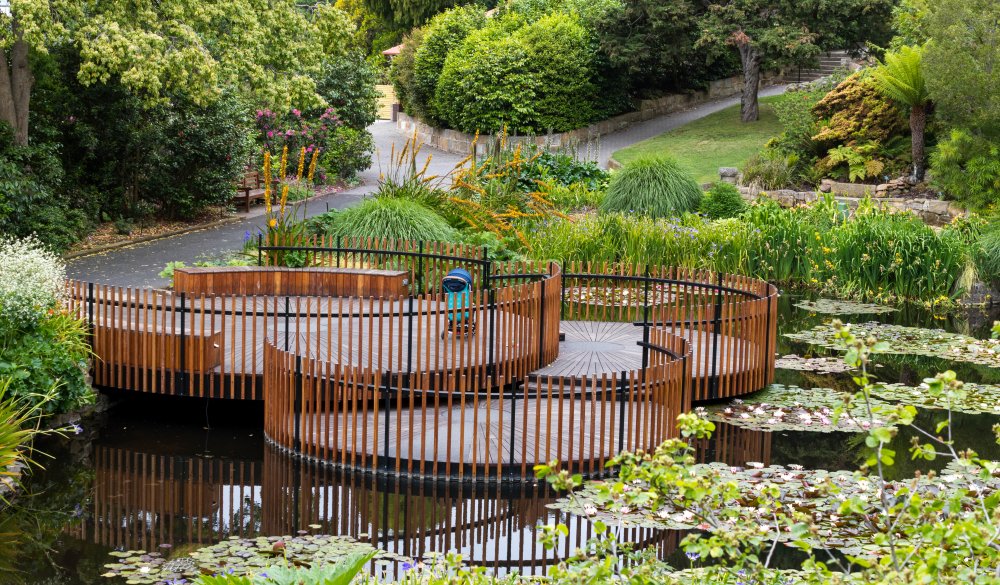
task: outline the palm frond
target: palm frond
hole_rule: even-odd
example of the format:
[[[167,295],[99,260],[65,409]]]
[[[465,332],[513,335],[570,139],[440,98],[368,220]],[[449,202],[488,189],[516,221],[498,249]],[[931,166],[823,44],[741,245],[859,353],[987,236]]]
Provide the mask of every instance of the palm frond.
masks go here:
[[[871,80],[878,91],[890,99],[907,107],[919,106],[927,102],[929,97],[922,69],[923,48],[918,46],[904,46],[897,51],[885,54],[885,61],[873,70]]]

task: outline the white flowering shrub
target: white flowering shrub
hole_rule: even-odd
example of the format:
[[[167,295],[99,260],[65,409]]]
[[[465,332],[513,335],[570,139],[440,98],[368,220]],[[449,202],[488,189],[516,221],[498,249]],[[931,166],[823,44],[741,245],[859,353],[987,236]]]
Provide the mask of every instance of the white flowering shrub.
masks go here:
[[[65,265],[59,256],[48,250],[34,235],[23,239],[0,239],[0,320],[15,327],[21,327],[37,323],[50,309],[54,308],[61,299],[65,289],[66,273]]]

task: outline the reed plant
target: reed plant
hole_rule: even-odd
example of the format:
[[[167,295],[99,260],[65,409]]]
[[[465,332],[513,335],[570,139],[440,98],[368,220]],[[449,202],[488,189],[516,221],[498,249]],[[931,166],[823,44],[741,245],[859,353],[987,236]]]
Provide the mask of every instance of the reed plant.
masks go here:
[[[690,173],[681,167],[674,159],[667,157],[640,159],[630,163],[611,177],[605,197],[601,204],[601,211],[607,213],[637,213],[655,218],[676,216],[697,210],[702,197],[702,191]]]

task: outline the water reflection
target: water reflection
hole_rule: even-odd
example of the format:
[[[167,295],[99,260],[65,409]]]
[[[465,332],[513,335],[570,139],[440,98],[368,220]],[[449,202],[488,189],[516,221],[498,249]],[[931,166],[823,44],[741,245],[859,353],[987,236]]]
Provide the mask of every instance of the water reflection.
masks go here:
[[[481,565],[501,574],[516,570],[523,574],[540,574],[595,535],[589,522],[547,508],[556,496],[544,487],[526,485],[500,488],[457,484],[391,482],[358,475],[347,475],[288,456],[263,443],[255,427],[204,431],[197,426],[181,427],[124,417],[113,416],[77,466],[86,468],[90,491],[79,522],[66,523],[57,549],[74,552],[57,560],[62,569],[59,583],[98,583],[101,564],[111,549],[159,550],[176,556],[232,536],[287,535],[301,530],[351,536],[393,553],[418,558],[427,553],[456,551],[472,564]],[[769,434],[721,425],[715,439],[698,443],[699,459],[743,466],[749,461],[769,463],[771,446]],[[620,536],[641,546],[653,546],[664,559],[674,553],[682,534],[648,529],[627,529]],[[569,533],[552,552],[537,543],[536,526],[559,522],[567,524]],[[52,469],[41,475],[57,476],[70,466]],[[53,572],[33,567],[36,574]]]

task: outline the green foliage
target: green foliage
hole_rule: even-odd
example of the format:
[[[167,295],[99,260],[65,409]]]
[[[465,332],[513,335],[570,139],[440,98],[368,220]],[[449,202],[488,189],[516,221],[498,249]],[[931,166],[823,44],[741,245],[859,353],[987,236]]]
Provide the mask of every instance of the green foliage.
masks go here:
[[[711,219],[723,219],[737,217],[743,213],[748,207],[736,186],[725,182],[717,182],[706,192],[701,204],[700,211]]]
[[[902,135],[907,129],[906,119],[892,101],[881,94],[874,83],[857,72],[844,80],[819,101],[813,109],[813,113],[819,121],[819,129],[811,139],[828,149],[843,144],[852,144],[864,142],[884,143],[894,136]]]
[[[571,212],[597,209],[603,200],[606,192],[602,189],[589,189],[582,183],[575,183],[568,186],[556,185],[544,187],[545,196],[555,206],[561,210]]]
[[[311,219],[310,224],[314,230],[329,236],[356,238],[383,238],[397,240],[422,241],[449,241],[455,238],[456,233],[446,220],[421,203],[410,199],[394,197],[377,197],[363,201],[359,206],[340,211],[332,211]]]
[[[909,108],[926,104],[930,100],[922,69],[922,61],[923,49],[918,46],[903,46],[885,55],[884,62],[873,70],[871,76],[871,83],[885,96],[903,106]]]
[[[14,381],[10,378],[0,375],[0,481],[12,488],[18,483],[18,473],[12,470],[19,464],[32,463],[31,450],[34,438],[43,433],[38,429],[42,418],[41,407],[53,398],[55,394],[54,388],[47,391],[40,390],[34,394],[17,396],[10,391]],[[10,503],[7,499],[8,493],[0,493],[0,506],[6,507]]]
[[[621,212],[626,213],[638,213],[654,218],[674,216],[697,209],[702,197],[701,189],[689,173],[680,167],[673,158],[659,158],[657,159],[640,159],[627,165],[611,177],[606,195],[601,205],[601,211],[605,213]]]
[[[524,46],[531,74],[537,89],[533,103],[535,115],[522,130],[530,132],[540,132],[549,131],[562,132],[582,127],[597,118],[594,106],[597,100],[597,88],[593,81],[594,76],[590,36],[576,15],[558,14],[547,15],[515,32],[519,42]]]
[[[0,376],[11,380],[8,390],[10,396],[38,405],[44,414],[58,414],[72,411],[92,402],[95,395],[84,378],[90,351],[87,342],[88,333],[86,324],[74,316],[57,311],[45,317],[35,324],[18,326],[5,322],[0,325]],[[39,389],[56,388],[56,395],[43,400],[38,396]]]
[[[893,10],[893,27],[895,34],[892,40],[892,48],[897,48],[903,46],[923,45],[928,41],[927,24],[931,4],[930,0],[902,0]]]
[[[845,173],[838,172],[839,168],[846,166],[846,176],[850,182],[859,182],[880,177],[886,167],[886,162],[880,158],[880,144],[872,142],[867,142],[853,145],[842,145],[830,149],[825,157],[819,161],[818,165],[825,173],[835,176],[843,176]]]
[[[417,117],[426,116],[425,107],[425,101],[418,99],[418,93],[415,76],[415,63],[416,55],[424,39],[426,32],[421,28],[416,28],[404,37],[400,53],[394,58],[389,70],[389,78],[393,85],[402,110]]]
[[[407,28],[423,24],[431,17],[445,9],[457,4],[466,3],[459,0],[363,0],[364,4],[381,19],[398,27]]]
[[[483,9],[479,6],[473,5],[466,7],[457,7],[444,12],[434,17],[424,28],[423,40],[416,52],[413,64],[413,95],[409,97],[412,112],[432,123],[441,122],[441,114],[435,102],[436,90],[449,53],[463,43],[470,33],[483,27],[486,21]]]
[[[57,190],[63,180],[63,168],[57,156],[57,145],[49,142],[39,145],[21,147],[14,145],[10,128],[0,122],[0,232],[15,237],[26,237],[34,233],[46,244],[58,250],[64,250],[78,240],[91,225],[82,210],[65,198],[57,196]]]
[[[461,46],[449,53],[439,81],[435,96],[437,111],[450,127],[467,132],[497,132],[505,128],[515,131],[531,132],[537,114],[534,103],[540,89],[532,70],[527,51],[518,39],[509,35],[498,35],[492,26],[469,35]]]
[[[522,175],[521,186],[527,190],[537,188],[538,181],[551,182],[564,187],[579,185],[588,191],[604,190],[609,179],[609,174],[592,161],[586,160],[581,160],[573,152],[561,152],[549,150],[543,150],[536,153]]]
[[[358,50],[353,50],[342,56],[329,57],[324,60],[321,72],[317,80],[317,92],[336,113],[342,123],[352,128],[363,131],[376,121],[379,95],[375,87],[378,78],[375,69],[367,62],[364,54]]]
[[[760,153],[753,154],[746,160],[741,169],[743,184],[766,190],[782,189],[787,188],[795,183],[797,178],[796,167],[798,160],[797,155],[791,154],[786,156],[770,150],[766,150]]]
[[[214,576],[203,575],[194,581],[194,585],[349,585],[375,555],[375,551],[366,553],[353,553],[331,565],[319,565],[308,567],[274,565],[267,567],[256,574],[243,575],[237,574],[221,574]]]
[[[928,16],[925,33],[931,38],[924,53],[924,73],[931,99],[936,104],[936,115],[954,127],[965,128],[995,139],[1000,136],[1000,67],[995,66],[1000,60],[1000,28],[992,17],[1000,12],[1000,0],[936,0],[927,3]]]
[[[337,128],[331,133],[326,149],[321,155],[322,166],[326,171],[330,175],[344,179],[353,179],[358,173],[371,167],[375,148],[373,136],[366,130],[361,130],[346,125]]]
[[[931,167],[933,171],[933,183],[942,190],[945,197],[955,200],[972,209],[983,209],[1000,204],[1000,139],[994,140],[979,136],[962,129],[954,129],[948,139],[941,141],[931,155]]]
[[[973,256],[980,279],[994,285],[1000,285],[1000,228],[994,227],[984,232],[973,248]]]

